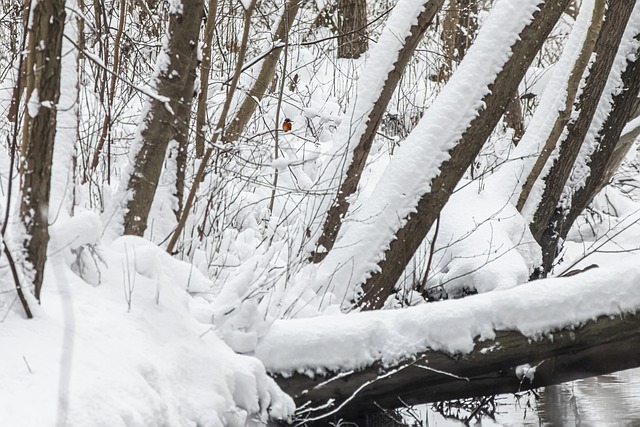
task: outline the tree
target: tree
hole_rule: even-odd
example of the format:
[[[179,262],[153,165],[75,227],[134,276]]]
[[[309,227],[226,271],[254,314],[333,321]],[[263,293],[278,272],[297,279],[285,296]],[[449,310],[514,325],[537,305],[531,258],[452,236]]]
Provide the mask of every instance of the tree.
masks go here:
[[[392,67],[381,83],[382,88],[374,99],[369,100],[366,96],[370,94],[370,87],[366,86],[362,90],[367,93],[358,94],[353,104],[349,107],[356,119],[353,123],[346,123],[341,127],[340,140],[335,144],[341,149],[345,146],[352,157],[347,167],[346,172],[337,192],[335,200],[326,213],[321,235],[318,240],[316,249],[310,258],[314,262],[320,262],[333,247],[344,217],[350,206],[349,198],[356,192],[379,125],[395,90],[411,57],[445,0],[431,0],[424,3],[424,7],[417,17],[417,22],[409,28],[409,34],[402,45],[397,51],[397,56],[392,61]],[[371,76],[367,74],[368,70],[363,71],[362,80],[374,80],[377,65],[371,66],[373,72]],[[395,40],[396,35],[389,31],[385,34]],[[384,40],[385,32],[380,39]],[[376,61],[377,57],[371,60]]]
[[[48,226],[52,160],[56,129],[57,106],[60,94],[62,40],[66,13],[64,0],[53,0],[45,2],[36,2],[33,6],[26,65],[26,112],[23,125],[22,160],[20,167],[22,183],[21,189],[22,195],[20,214],[27,236],[24,242],[27,261],[30,265],[29,281],[33,284],[35,297],[40,301],[49,237]]]
[[[567,124],[567,136],[561,145],[558,157],[554,162],[544,180],[545,186],[540,203],[537,208],[531,227],[532,233],[543,249],[543,273],[549,272],[555,258],[558,239],[562,232],[566,236],[566,226],[570,225],[558,220],[559,216],[563,216],[563,207],[559,205],[563,192],[591,124],[604,90],[629,18],[634,9],[635,2],[615,2],[605,11],[605,19],[594,49],[596,56],[578,103],[579,114],[576,120]],[[629,116],[630,106],[618,106],[628,111],[620,119],[615,121],[617,127],[613,132],[618,137]],[[631,94],[633,102],[638,94]]]
[[[366,0],[337,0],[338,24],[339,35],[338,40],[338,58],[342,58],[357,59],[368,50],[368,40],[366,28],[367,24],[367,7]]]
[[[148,105],[141,120],[138,139],[131,150],[132,168],[126,186],[124,221],[124,234],[143,235],[147,225],[147,219],[158,183],[168,145],[171,140],[185,141],[190,117],[197,62],[197,43],[200,24],[203,14],[203,0],[189,0],[179,9],[174,7],[170,10],[168,30],[165,45],[156,66],[154,81],[157,94],[147,99]]]
[[[489,93],[480,101],[483,108],[478,111],[476,117],[466,125],[466,129],[456,144],[449,152],[449,159],[443,162],[431,183],[429,191],[423,194],[415,207],[416,212],[405,218],[404,225],[396,231],[376,269],[362,286],[363,294],[357,305],[363,308],[371,309],[381,308],[392,293],[398,279],[420,245],[463,174],[475,158],[505,110],[534,56],[568,4],[567,0],[545,2],[533,15],[533,21],[521,30],[518,40],[511,47],[511,55],[489,87]],[[429,120],[426,115],[422,120]],[[465,60],[469,60],[469,53]]]

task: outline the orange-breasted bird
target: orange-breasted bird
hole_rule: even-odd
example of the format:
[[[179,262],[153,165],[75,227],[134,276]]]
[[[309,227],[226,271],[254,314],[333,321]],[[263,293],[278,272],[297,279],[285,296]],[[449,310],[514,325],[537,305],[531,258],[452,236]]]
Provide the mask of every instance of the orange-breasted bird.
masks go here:
[[[283,123],[282,124],[282,129],[284,132],[288,132],[292,130],[292,123],[293,123],[289,118],[285,118]]]

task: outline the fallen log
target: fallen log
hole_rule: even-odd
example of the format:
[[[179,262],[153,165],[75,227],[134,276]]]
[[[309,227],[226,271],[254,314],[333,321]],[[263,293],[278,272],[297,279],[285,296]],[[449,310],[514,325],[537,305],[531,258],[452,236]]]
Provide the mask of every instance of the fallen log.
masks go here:
[[[383,366],[379,361],[359,371],[326,373],[312,378],[303,374],[295,374],[291,376],[273,375],[281,388],[295,399],[301,417],[313,420],[336,415],[345,419],[356,419],[363,413],[438,401],[521,391],[632,368],[640,366],[640,319],[637,314],[622,314],[618,316],[603,316],[576,326],[560,329],[535,341],[516,331],[497,331],[494,339],[475,342],[473,351],[463,355],[455,355],[429,350],[420,353],[393,366]]]

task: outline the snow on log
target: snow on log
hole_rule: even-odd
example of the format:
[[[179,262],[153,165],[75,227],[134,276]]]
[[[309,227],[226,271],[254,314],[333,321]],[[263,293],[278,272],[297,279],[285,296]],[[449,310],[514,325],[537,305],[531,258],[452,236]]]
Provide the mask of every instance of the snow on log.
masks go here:
[[[636,350],[640,342],[640,318],[635,314],[640,305],[640,267],[619,266],[611,268],[596,268],[571,277],[535,281],[516,288],[398,310],[367,312],[278,321],[258,345],[256,353],[284,391],[294,397],[299,409],[312,418],[338,413],[342,416],[358,414],[377,407],[390,408],[411,404],[523,390],[640,366],[640,355]],[[535,367],[535,374],[523,375],[522,365]]]

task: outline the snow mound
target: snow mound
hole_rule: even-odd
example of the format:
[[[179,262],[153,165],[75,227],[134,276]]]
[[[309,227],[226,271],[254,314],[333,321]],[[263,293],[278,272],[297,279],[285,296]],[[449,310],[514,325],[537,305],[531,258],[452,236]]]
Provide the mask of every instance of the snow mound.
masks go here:
[[[293,414],[294,406],[290,397],[284,394],[267,374],[262,363],[256,358],[237,354],[219,337],[209,318],[208,324],[197,321],[196,317],[206,318],[208,302],[191,296],[186,290],[202,290],[211,286],[209,281],[190,265],[174,259],[148,241],[133,237],[120,238],[107,248],[98,246],[90,230],[96,230],[94,215],[74,217],[58,227],[52,248],[46,270],[41,307],[32,301],[35,319],[27,321],[23,317],[19,303],[15,303],[0,326],[0,384],[0,410],[3,425],[28,426],[62,424],[70,426],[227,426],[265,425],[269,419],[285,419]],[[101,279],[91,287],[70,268],[69,256],[77,244],[96,244],[101,261],[94,263]]]

